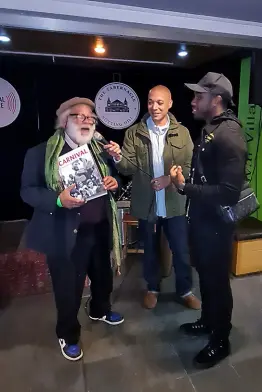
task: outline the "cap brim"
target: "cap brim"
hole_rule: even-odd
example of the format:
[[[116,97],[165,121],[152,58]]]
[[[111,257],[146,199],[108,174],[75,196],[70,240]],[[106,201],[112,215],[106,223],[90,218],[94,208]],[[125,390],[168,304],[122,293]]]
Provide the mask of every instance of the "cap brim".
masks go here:
[[[207,91],[206,89],[202,87],[197,84],[191,84],[185,83],[185,86],[191,90],[195,92],[202,93],[206,93]]]

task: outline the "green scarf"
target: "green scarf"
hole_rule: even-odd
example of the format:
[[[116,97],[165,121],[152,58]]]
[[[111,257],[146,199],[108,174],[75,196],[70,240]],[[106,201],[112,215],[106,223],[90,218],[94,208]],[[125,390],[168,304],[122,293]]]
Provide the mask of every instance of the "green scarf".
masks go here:
[[[47,143],[45,159],[45,177],[48,188],[53,190],[59,193],[64,189],[62,183],[60,179],[58,167],[58,159],[60,155],[63,148],[65,142],[64,137],[64,130],[60,128],[56,131],[54,135],[50,137]],[[118,220],[117,215],[117,208],[116,203],[110,191],[109,193],[110,203],[112,212],[113,234],[113,247],[112,260],[113,260],[118,274],[120,273],[121,257],[121,251],[120,236]],[[102,149],[95,140],[92,140],[89,146],[90,146],[93,153],[96,158],[101,174],[105,177],[110,175],[108,166],[104,161],[101,155]]]

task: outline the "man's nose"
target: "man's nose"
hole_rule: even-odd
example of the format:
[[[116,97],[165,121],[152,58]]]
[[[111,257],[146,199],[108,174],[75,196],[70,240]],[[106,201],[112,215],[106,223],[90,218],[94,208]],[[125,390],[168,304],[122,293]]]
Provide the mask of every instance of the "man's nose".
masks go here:
[[[157,103],[153,103],[153,110],[156,110],[158,107]]]

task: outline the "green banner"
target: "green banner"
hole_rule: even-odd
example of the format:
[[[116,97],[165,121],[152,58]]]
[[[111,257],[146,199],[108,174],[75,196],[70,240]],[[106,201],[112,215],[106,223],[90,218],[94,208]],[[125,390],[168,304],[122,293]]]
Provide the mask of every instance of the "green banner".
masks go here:
[[[242,59],[241,67],[239,101],[239,107],[238,116],[243,125],[248,147],[248,159],[246,169],[247,176],[254,190],[261,205],[261,208],[253,215],[262,221],[262,180],[259,185],[258,178],[262,178],[262,146],[260,142],[260,136],[262,131],[261,116],[261,106],[249,104],[249,95],[251,68],[251,58]]]

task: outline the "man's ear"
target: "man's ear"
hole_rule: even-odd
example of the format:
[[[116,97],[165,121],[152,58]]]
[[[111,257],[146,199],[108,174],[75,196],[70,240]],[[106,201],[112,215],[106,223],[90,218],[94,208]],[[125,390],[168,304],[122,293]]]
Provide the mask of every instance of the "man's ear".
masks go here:
[[[59,128],[63,128],[65,129],[67,125],[68,119],[69,113],[70,115],[70,110],[67,110],[65,111],[58,116],[56,122],[56,129]]]
[[[169,110],[173,105],[173,100],[171,99],[168,106]]]
[[[222,97],[219,95],[214,97],[214,102],[216,105],[221,104],[222,104]]]

